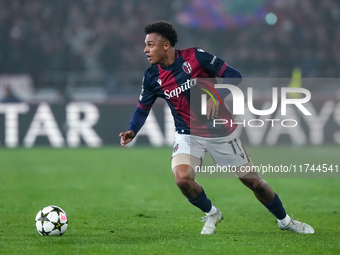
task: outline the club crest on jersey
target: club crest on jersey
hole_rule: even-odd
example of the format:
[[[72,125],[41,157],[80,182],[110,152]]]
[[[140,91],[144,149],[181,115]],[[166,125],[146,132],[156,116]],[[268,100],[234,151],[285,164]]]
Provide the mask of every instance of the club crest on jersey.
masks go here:
[[[192,69],[191,65],[187,62],[184,62],[182,66],[183,70],[188,74],[190,74],[192,70]]]

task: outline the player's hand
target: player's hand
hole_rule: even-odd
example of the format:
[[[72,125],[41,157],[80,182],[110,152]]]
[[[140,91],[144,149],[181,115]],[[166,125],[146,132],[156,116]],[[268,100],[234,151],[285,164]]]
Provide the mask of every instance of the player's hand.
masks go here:
[[[120,138],[120,144],[125,148],[128,143],[132,141],[135,136],[135,135],[134,131],[130,130],[123,132],[119,134]]]
[[[207,119],[212,119],[217,118],[218,114],[219,106],[219,101],[215,100],[216,101],[216,105],[213,99],[211,98],[210,97],[207,101]]]

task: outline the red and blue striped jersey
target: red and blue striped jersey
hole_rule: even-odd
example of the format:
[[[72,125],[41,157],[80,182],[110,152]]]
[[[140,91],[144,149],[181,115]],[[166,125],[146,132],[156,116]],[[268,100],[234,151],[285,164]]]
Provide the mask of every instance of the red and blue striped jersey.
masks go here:
[[[171,110],[174,120],[176,130],[178,133],[198,135],[205,137],[216,137],[230,135],[236,128],[237,124],[229,125],[232,118],[232,114],[224,105],[219,108],[218,118],[228,120],[228,123],[214,127],[212,120],[207,120],[206,116],[201,114],[201,95],[205,91],[198,88],[209,84],[204,83],[210,83],[211,89],[215,80],[209,81],[215,77],[231,78],[229,79],[238,78],[240,81],[241,75],[237,70],[228,65],[221,59],[198,48],[189,48],[182,50],[176,50],[176,54],[174,63],[168,66],[164,67],[158,64],[153,65],[145,71],[142,86],[142,90],[138,102],[138,106],[131,120],[128,130],[130,129],[137,133],[144,123],[152,106],[157,98],[164,98]]]

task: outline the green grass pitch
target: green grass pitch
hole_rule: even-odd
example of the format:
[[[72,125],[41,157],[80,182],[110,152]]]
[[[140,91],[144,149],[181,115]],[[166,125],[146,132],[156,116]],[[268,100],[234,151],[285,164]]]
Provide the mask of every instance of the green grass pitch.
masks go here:
[[[42,147],[30,149],[0,149],[0,254],[205,254],[340,254],[340,178],[270,178],[266,180],[280,196],[288,213],[297,219],[308,223],[315,228],[316,233],[312,235],[302,235],[279,230],[275,219],[236,178],[200,178],[196,180],[203,185],[208,196],[223,213],[225,219],[219,224],[215,235],[207,236],[199,235],[203,224],[198,220],[204,214],[189,204],[176,187],[170,167],[171,148],[136,147],[132,148],[108,147],[97,149],[84,148],[74,149],[55,149]],[[255,163],[287,164],[292,163],[320,163],[339,164],[340,147],[332,146],[298,148],[288,147],[249,147],[248,151]],[[62,237],[48,237],[40,236],[35,228],[34,218],[39,209],[48,205],[57,205],[65,210],[69,218],[69,228]]]

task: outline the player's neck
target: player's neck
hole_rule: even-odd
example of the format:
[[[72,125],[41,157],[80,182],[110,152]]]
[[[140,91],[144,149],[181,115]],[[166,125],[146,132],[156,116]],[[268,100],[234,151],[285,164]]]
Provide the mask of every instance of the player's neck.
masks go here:
[[[175,62],[175,48],[170,48],[166,53],[166,58],[165,58],[163,63],[161,64],[164,68],[165,67],[169,66]]]

